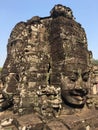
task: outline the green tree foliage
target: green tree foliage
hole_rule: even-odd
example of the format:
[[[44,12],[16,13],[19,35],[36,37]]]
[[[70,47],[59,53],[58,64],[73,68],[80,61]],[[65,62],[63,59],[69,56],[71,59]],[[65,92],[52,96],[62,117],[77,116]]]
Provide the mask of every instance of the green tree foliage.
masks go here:
[[[1,66],[0,69],[0,73],[2,69],[2,68]]]
[[[92,63],[95,65],[98,65],[98,59],[93,59]]]

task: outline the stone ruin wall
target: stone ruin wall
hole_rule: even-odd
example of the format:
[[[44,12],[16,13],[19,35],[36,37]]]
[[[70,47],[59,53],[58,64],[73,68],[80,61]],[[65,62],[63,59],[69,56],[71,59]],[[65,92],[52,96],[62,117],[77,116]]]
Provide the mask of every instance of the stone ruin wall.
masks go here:
[[[9,103],[13,100],[13,112],[22,115],[30,113],[35,111],[44,116],[58,116],[59,113],[62,107],[61,90],[61,76],[66,70],[66,64],[70,65],[71,64],[75,65],[73,61],[80,61],[81,66],[88,66],[91,70],[91,65],[90,61],[91,61],[87,44],[87,40],[86,36],[85,31],[80,24],[75,21],[72,13],[70,8],[66,8],[67,13],[66,13],[60,15],[58,11],[56,12],[54,11],[55,7],[51,11],[51,16],[42,18],[38,17],[40,16],[35,16],[26,22],[21,22],[16,25],[11,32],[7,47],[7,57],[3,67],[1,75],[2,85],[2,92],[5,97]],[[89,98],[88,104],[91,105],[92,97],[91,100]],[[6,109],[7,102],[2,108]],[[75,66],[78,67],[78,65]]]

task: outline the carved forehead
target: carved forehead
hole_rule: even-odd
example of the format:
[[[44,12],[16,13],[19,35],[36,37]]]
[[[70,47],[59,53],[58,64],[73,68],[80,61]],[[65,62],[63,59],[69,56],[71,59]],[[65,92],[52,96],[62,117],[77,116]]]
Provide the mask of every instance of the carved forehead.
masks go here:
[[[80,73],[85,72],[89,71],[89,68],[85,60],[81,59],[76,58],[78,59],[76,60],[68,60],[70,61],[67,60],[65,64],[65,73],[68,72],[82,72]]]
[[[80,69],[82,73],[82,71],[85,72],[83,71],[88,71],[88,67],[86,65],[82,64],[69,64],[71,65],[67,64],[65,67],[65,70],[68,71],[79,72]]]

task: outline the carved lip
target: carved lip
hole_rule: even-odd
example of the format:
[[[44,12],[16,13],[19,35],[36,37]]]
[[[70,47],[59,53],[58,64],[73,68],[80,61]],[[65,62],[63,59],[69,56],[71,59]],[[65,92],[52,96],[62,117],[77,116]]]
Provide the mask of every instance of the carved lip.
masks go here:
[[[84,102],[85,102],[86,98],[86,96],[88,92],[86,89],[73,89],[75,90],[71,90],[69,93],[71,97],[72,96],[73,99],[77,101]]]
[[[0,92],[0,99],[3,98],[2,94]]]
[[[88,90],[86,89],[72,89],[74,90],[70,90],[69,92],[71,96],[75,96],[82,97],[86,96],[88,94]]]
[[[85,97],[77,96],[72,96],[75,100],[84,102],[86,98]]]
[[[4,99],[0,99],[0,103],[4,102]]]
[[[88,90],[84,89],[73,89],[71,90],[62,90],[62,95],[66,101],[67,99],[69,103],[69,101],[72,103],[84,104],[86,100],[86,96],[88,92]]]
[[[2,94],[0,94],[0,103],[4,102],[4,99]]]

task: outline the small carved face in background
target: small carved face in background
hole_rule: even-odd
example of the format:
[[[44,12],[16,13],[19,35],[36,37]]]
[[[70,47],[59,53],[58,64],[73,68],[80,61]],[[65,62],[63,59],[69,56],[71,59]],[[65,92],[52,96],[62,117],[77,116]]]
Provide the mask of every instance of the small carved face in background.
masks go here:
[[[71,106],[76,107],[84,106],[84,105],[86,101],[86,95],[88,94],[89,86],[90,88],[89,83],[89,72],[86,65],[84,64],[85,65],[78,63],[71,63],[73,64],[69,63],[71,64],[66,64],[65,72],[61,75],[62,93],[61,91],[62,95],[63,100],[64,98],[64,102]]]

